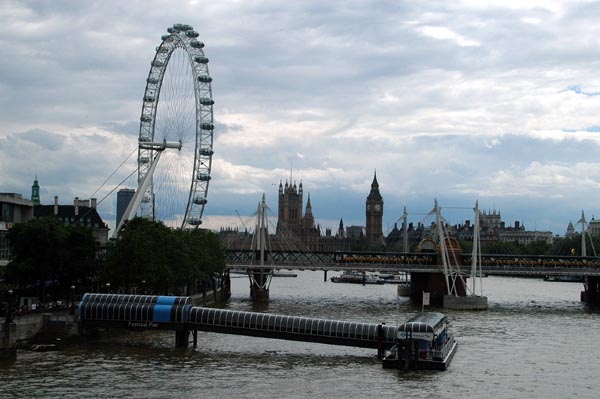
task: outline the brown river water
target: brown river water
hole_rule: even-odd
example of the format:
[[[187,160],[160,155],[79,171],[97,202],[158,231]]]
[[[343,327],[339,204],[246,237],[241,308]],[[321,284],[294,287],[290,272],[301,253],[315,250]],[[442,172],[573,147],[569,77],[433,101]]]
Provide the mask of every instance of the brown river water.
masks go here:
[[[174,332],[119,333],[103,337],[96,342],[74,345],[60,351],[42,353],[19,351],[17,361],[0,363],[0,398],[359,398],[600,398],[600,311],[587,309],[578,299],[583,284],[550,282],[534,279],[490,277],[483,280],[484,294],[489,297],[488,311],[456,311],[428,308],[446,313],[460,347],[448,371],[403,371],[383,369],[374,350],[198,332],[198,349],[174,349]],[[224,306],[229,309],[266,311],[273,313],[353,321],[401,323],[421,310],[405,298],[397,299],[395,285],[358,285],[323,282],[323,272],[299,272],[297,278],[275,278],[272,282],[268,307],[257,308],[249,299],[249,282],[245,277],[232,278],[232,297]]]

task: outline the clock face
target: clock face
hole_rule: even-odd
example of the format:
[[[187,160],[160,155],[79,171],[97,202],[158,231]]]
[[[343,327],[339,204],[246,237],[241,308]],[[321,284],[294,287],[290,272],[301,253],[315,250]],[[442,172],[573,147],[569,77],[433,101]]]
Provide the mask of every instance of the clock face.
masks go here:
[[[369,211],[370,211],[370,204],[367,204],[366,206],[366,210]]]
[[[374,208],[376,212],[380,212],[381,210],[381,205],[377,204],[376,204]]]

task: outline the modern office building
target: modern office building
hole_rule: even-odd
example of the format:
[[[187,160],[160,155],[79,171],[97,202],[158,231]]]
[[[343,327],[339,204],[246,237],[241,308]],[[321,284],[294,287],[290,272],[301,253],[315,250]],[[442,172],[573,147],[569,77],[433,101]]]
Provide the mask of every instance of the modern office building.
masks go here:
[[[134,189],[125,188],[118,191],[117,195],[116,223],[115,228],[120,225],[119,224],[127,207],[132,199],[135,193]]]

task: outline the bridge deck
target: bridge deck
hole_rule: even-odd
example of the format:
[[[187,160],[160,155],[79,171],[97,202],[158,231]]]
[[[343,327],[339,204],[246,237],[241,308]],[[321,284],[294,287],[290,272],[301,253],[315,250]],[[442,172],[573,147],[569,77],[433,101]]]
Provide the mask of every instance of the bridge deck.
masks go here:
[[[442,271],[442,267],[439,263],[436,254],[430,253],[394,253],[340,252],[318,252],[314,253],[275,251],[268,253],[263,267],[256,260],[255,251],[227,250],[226,255],[227,268],[243,270],[277,269],[300,270],[386,272],[431,272]],[[600,276],[600,257],[557,256],[539,255],[534,256],[504,255],[483,255],[481,262],[481,272],[485,275],[545,276],[550,275]],[[471,255],[460,255],[454,262],[464,272],[469,274],[471,270]]]

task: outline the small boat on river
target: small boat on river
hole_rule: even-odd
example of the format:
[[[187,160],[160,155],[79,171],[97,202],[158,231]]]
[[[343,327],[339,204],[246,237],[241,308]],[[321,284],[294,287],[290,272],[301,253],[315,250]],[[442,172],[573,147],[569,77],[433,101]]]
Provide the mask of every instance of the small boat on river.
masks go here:
[[[382,360],[383,367],[407,370],[446,370],[457,350],[457,344],[453,337],[448,331],[448,322],[446,316],[441,313],[431,312],[433,313],[421,313],[398,327],[397,334],[397,342]]]
[[[330,278],[331,282],[338,283],[344,283],[367,284],[384,284],[384,281],[376,276],[369,274],[362,275],[364,274],[361,272],[357,272],[345,271],[339,276],[334,276]]]
[[[559,282],[584,282],[584,278],[583,276],[573,275],[547,275],[544,277],[544,281]]]

